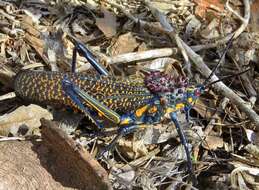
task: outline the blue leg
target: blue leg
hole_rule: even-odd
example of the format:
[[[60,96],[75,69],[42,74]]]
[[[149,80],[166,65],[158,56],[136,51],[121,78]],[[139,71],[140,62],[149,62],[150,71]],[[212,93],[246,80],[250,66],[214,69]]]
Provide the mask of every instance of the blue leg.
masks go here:
[[[95,130],[89,133],[90,132],[88,132],[84,134],[82,134],[82,136],[91,137],[91,138],[98,137],[108,137],[113,135],[118,134],[118,130],[104,131],[99,131],[101,130],[97,131]]]
[[[173,113],[170,113],[171,120],[173,121],[175,125],[180,138],[181,142],[184,147],[187,159],[188,172],[191,174],[192,180],[195,185],[197,180],[193,172],[192,163],[192,162],[189,150],[187,145],[187,141],[185,136],[182,130],[178,121],[176,112],[171,112]]]
[[[76,64],[77,54],[77,50],[74,46],[72,58],[72,67],[71,72],[74,73],[76,72]]]
[[[118,133],[115,138],[114,138],[110,144],[105,147],[104,148],[102,151],[97,154],[96,158],[98,159],[102,157],[105,152],[112,150],[115,146],[116,142],[122,137],[133,132],[135,129],[139,128],[139,125],[132,125],[130,126],[124,126],[119,128]]]
[[[86,116],[99,128],[103,128],[103,127],[93,116],[90,112],[90,110],[86,107],[83,104],[79,98],[76,92],[75,91],[74,87],[71,81],[70,81],[65,77],[62,82],[62,86],[65,93],[75,105],[77,105],[80,110],[83,111]]]
[[[96,60],[92,53],[80,42],[79,42],[75,39],[71,37],[72,40],[75,46],[73,51],[72,64],[72,72],[75,72],[76,62],[76,52],[77,52],[83,55],[88,61],[96,70],[100,75],[103,75],[108,76],[109,74],[107,70],[99,63]]]
[[[191,107],[187,105],[187,106],[184,107],[185,114],[186,120],[189,124],[190,120],[190,113]]]

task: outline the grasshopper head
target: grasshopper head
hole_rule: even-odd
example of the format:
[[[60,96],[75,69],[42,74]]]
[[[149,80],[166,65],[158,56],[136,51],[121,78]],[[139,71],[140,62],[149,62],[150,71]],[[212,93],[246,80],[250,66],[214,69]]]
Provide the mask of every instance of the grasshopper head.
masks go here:
[[[200,85],[192,86],[188,87],[186,90],[185,96],[183,100],[183,103],[187,103],[188,104],[189,102],[189,105],[193,105],[200,96],[204,93],[205,89],[204,85],[198,84]]]
[[[205,89],[204,85],[200,84],[199,84],[195,86],[191,86],[186,89],[186,94],[187,98],[191,98],[190,97],[194,99],[196,99],[204,93]]]
[[[196,102],[200,95],[204,93],[205,89],[206,88],[202,85],[198,85],[196,86],[189,86],[186,88],[178,88],[176,89],[172,92],[160,93],[158,94],[160,98],[160,103],[163,107],[167,108],[171,108],[168,110],[174,111],[184,109],[184,107],[188,106],[192,106]]]

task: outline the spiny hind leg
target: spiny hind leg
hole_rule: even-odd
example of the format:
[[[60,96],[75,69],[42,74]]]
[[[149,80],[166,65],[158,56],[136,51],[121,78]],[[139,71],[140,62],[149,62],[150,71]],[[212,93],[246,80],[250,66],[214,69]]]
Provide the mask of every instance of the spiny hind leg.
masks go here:
[[[80,110],[84,112],[85,111],[89,112],[93,111],[100,114],[101,115],[115,124],[120,124],[123,119],[120,115],[103,104],[93,97],[83,90],[81,89],[72,82],[67,75],[65,75],[62,81],[62,87],[66,95],[78,106]],[[91,106],[91,110],[85,106],[86,104],[89,105],[90,108]]]
[[[83,112],[84,112],[87,117],[91,119],[94,124],[95,124],[100,128],[104,128],[101,125],[94,117],[91,113],[91,111],[96,111],[96,112],[101,114],[102,115],[107,119],[120,126],[120,127],[117,132],[117,134],[113,141],[98,154],[99,157],[103,155],[106,152],[113,148],[118,140],[125,135],[131,133],[136,129],[141,127],[142,128],[146,126],[147,125],[141,124],[136,124],[135,118],[135,114],[131,115],[126,114],[121,116],[114,111],[110,109],[91,96],[81,89],[73,84],[68,78],[65,74],[63,81],[62,79],[62,87],[65,93],[76,106]],[[87,107],[84,104],[84,103],[90,106],[91,106],[91,110]]]
[[[75,39],[76,38],[71,38],[74,44],[74,46],[72,58],[72,71],[74,74],[76,69],[76,65],[77,53],[78,53],[84,56],[87,60],[95,69],[100,75],[103,75],[108,76],[109,74],[109,73],[104,67],[104,66],[97,62],[97,61],[94,56],[86,46],[80,42]]]
[[[66,95],[71,101],[72,102],[85,114],[87,118],[88,118],[99,128],[103,128],[103,126],[98,122],[94,116],[94,115],[91,114],[91,110],[83,104],[79,97],[77,93],[75,92],[74,87],[71,81],[70,81],[65,77],[62,82],[62,87]]]

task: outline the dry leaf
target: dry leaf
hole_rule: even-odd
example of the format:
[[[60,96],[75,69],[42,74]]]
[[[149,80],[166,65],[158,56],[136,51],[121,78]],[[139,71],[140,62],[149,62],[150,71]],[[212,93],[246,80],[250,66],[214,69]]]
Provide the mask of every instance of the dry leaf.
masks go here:
[[[209,11],[207,10],[212,8],[214,10],[216,9],[218,12],[218,13],[214,11],[212,13],[213,13],[215,17],[216,16],[224,10],[224,5],[221,0],[194,0],[194,1],[197,5],[195,10],[195,14],[201,17],[202,18],[204,18],[205,17],[207,12]]]
[[[259,184],[257,181],[257,180],[259,176],[259,170],[258,168],[248,167],[245,165],[238,167],[231,172],[231,185],[233,189],[258,189]],[[248,187],[252,187],[253,188],[248,188]]]
[[[246,136],[248,141],[252,143],[256,143],[256,145],[259,145],[256,140],[258,139],[258,134],[252,130],[250,129],[245,129]]]
[[[218,31],[217,28],[219,24],[217,20],[218,19],[213,19],[207,26],[205,29],[200,32],[200,34],[203,38],[208,39],[214,39],[219,37],[220,36]]]
[[[259,147],[255,145],[251,144],[249,144],[245,146],[245,149],[251,154],[258,160],[259,160]]]
[[[110,52],[112,56],[121,54],[126,53],[133,52],[139,45],[139,44],[136,40],[134,36],[133,36],[131,32],[128,32],[128,33],[121,35],[120,35],[115,43],[111,48],[111,50]]]
[[[198,99],[193,108],[193,109],[199,113],[202,118],[211,118],[213,115],[215,111],[214,106],[215,108],[215,104],[214,101],[210,99],[209,99],[202,98]]]
[[[188,25],[187,23],[185,33],[188,37],[189,39],[191,36],[195,36],[197,32],[201,28],[201,24],[202,25],[200,21],[197,17],[193,15],[188,22]]]
[[[19,130],[20,126],[26,126],[29,130],[30,132],[37,128],[41,125],[40,120],[42,118],[49,119],[47,120],[52,120],[53,118],[52,114],[50,112],[43,108],[37,105],[32,104],[28,106],[22,106],[13,111],[13,112],[0,116],[0,135],[6,136],[11,133],[11,134],[15,136]]]
[[[165,14],[169,13],[168,12],[173,10],[176,9],[175,4],[171,3],[169,2],[171,1],[152,1],[152,6],[159,10]]]
[[[178,61],[172,58],[164,57],[166,58],[158,58],[150,62],[147,63],[149,64],[144,65],[144,67],[152,70],[157,70],[164,71],[166,67],[166,66],[171,65],[174,63],[178,63],[176,62]]]
[[[222,148],[223,146],[223,139],[219,137],[215,136],[207,136],[205,140],[202,144],[205,149],[212,150],[216,150],[218,148]]]
[[[116,18],[114,14],[104,9],[102,10],[104,14],[104,18],[96,18],[96,24],[98,28],[102,31],[107,38],[109,38],[115,35],[116,35],[116,29],[117,25]]]
[[[135,159],[148,154],[148,150],[143,141],[142,140],[138,140],[134,139],[135,140],[120,139],[118,142],[118,147],[123,154],[125,156],[131,159]]]
[[[123,180],[127,183],[129,183],[129,184],[133,182],[133,181],[136,176],[136,172],[134,168],[129,165],[124,165],[124,166],[119,168],[115,167],[112,167],[110,172],[108,173],[110,173],[109,177],[110,179],[114,178],[114,179],[112,180],[116,180],[116,177],[115,179],[114,176],[118,176],[119,178]]]

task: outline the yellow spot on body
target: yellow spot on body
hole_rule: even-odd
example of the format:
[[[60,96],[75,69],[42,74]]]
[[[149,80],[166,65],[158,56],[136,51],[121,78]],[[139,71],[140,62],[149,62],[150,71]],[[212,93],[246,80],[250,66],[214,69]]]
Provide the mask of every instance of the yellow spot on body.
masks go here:
[[[109,103],[111,106],[113,102],[112,99],[109,99]]]
[[[98,116],[102,118],[104,116],[103,113],[99,112],[98,111]]]
[[[175,111],[176,111],[176,109],[168,107],[166,110],[166,113],[171,113]]]
[[[147,109],[149,107],[147,106],[148,105],[144,106],[136,110],[135,114],[137,117],[141,117]]]
[[[189,99],[188,97],[188,102],[191,103],[192,103],[193,99],[190,97]]]
[[[184,108],[184,104],[182,103],[178,103],[180,104],[176,104],[176,110],[180,110],[180,109]]]
[[[125,118],[127,119],[122,120],[120,124],[123,125],[129,124],[129,118]]]

